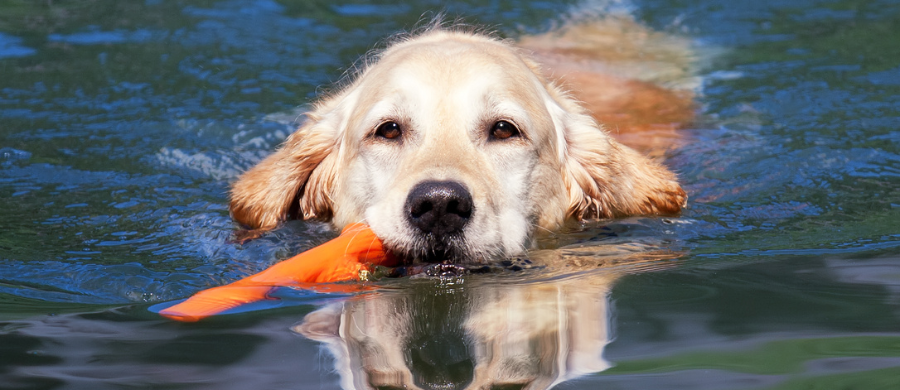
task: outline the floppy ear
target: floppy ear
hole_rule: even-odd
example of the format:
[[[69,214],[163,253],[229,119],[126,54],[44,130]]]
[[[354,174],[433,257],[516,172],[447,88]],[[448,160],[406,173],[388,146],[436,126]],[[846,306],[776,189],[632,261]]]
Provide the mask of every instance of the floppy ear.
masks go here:
[[[232,187],[230,209],[234,219],[250,228],[268,230],[289,218],[326,219],[332,216],[334,207],[329,193],[334,185],[337,168],[337,150],[341,133],[342,117],[337,111],[337,103],[333,100],[320,105],[313,113],[308,114],[307,122],[287,138],[277,151],[240,176]]]
[[[548,89],[553,100],[548,104],[558,132],[565,184],[569,197],[568,216],[581,219],[608,218],[637,215],[676,214],[686,205],[687,195],[678,183],[675,175],[668,169],[615,140],[573,100],[551,85]]]

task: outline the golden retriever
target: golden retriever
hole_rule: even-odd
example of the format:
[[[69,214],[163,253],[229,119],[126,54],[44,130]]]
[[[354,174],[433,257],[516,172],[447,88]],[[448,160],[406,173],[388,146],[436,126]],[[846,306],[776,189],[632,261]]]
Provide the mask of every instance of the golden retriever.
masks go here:
[[[584,71],[584,53],[543,45],[547,40],[521,40],[519,44],[463,28],[434,27],[396,39],[374,57],[338,91],[318,101],[304,123],[276,152],[242,175],[233,186],[230,208],[235,220],[253,229],[267,230],[290,218],[330,220],[338,228],[354,222],[367,222],[392,252],[409,261],[438,262],[484,262],[521,253],[530,247],[537,230],[556,231],[568,218],[591,219],[679,213],[688,199],[671,170],[615,140],[598,121],[625,115],[638,122],[673,123],[691,115],[690,99],[650,83]],[[535,58],[550,64],[542,66]]]

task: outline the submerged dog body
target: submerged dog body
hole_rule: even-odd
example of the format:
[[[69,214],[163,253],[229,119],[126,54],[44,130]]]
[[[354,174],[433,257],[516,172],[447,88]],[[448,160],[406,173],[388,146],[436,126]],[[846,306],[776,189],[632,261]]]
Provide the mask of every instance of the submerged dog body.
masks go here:
[[[306,121],[276,152],[240,177],[233,187],[231,209],[235,220],[254,229],[270,229],[288,218],[331,219],[338,228],[353,222],[367,222],[390,250],[407,259],[485,261],[493,257],[514,255],[527,248],[535,230],[555,230],[568,218],[586,219],[648,214],[675,214],[684,206],[687,197],[670,171],[610,137],[582,106],[555,83],[542,76],[544,69],[511,43],[476,33],[439,29],[433,29],[390,45],[345,88],[318,102]]]

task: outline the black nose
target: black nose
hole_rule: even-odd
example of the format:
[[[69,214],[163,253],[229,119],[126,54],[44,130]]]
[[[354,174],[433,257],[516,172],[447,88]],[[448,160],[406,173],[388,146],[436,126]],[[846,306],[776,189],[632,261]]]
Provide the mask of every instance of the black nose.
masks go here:
[[[410,193],[405,203],[406,217],[410,224],[426,234],[432,234],[437,238],[442,238],[460,232],[470,219],[473,209],[473,201],[470,193],[462,184],[450,181],[426,181],[415,186]]]

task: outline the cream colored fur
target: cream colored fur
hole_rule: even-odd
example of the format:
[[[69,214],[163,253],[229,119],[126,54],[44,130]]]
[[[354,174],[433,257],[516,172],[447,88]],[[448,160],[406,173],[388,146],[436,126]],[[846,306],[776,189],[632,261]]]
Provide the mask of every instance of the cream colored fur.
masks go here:
[[[464,231],[465,257],[476,261],[515,254],[527,249],[536,230],[556,230],[567,218],[590,219],[640,215],[674,214],[680,212],[687,198],[671,171],[613,139],[585,108],[555,82],[545,78],[546,70],[510,42],[476,33],[437,28],[397,41],[380,53],[344,88],[317,103],[304,124],[276,152],[240,177],[232,190],[231,211],[237,221],[253,229],[271,229],[290,218],[331,220],[338,229],[352,222],[366,222],[397,254],[413,253],[421,243],[403,217],[403,204],[414,185],[427,180],[452,180],[464,184],[472,194],[475,210]],[[500,141],[488,140],[489,127],[498,120],[508,120],[520,129],[522,137]],[[372,136],[377,126],[387,120],[396,121],[404,128],[400,142],[382,142]]]

